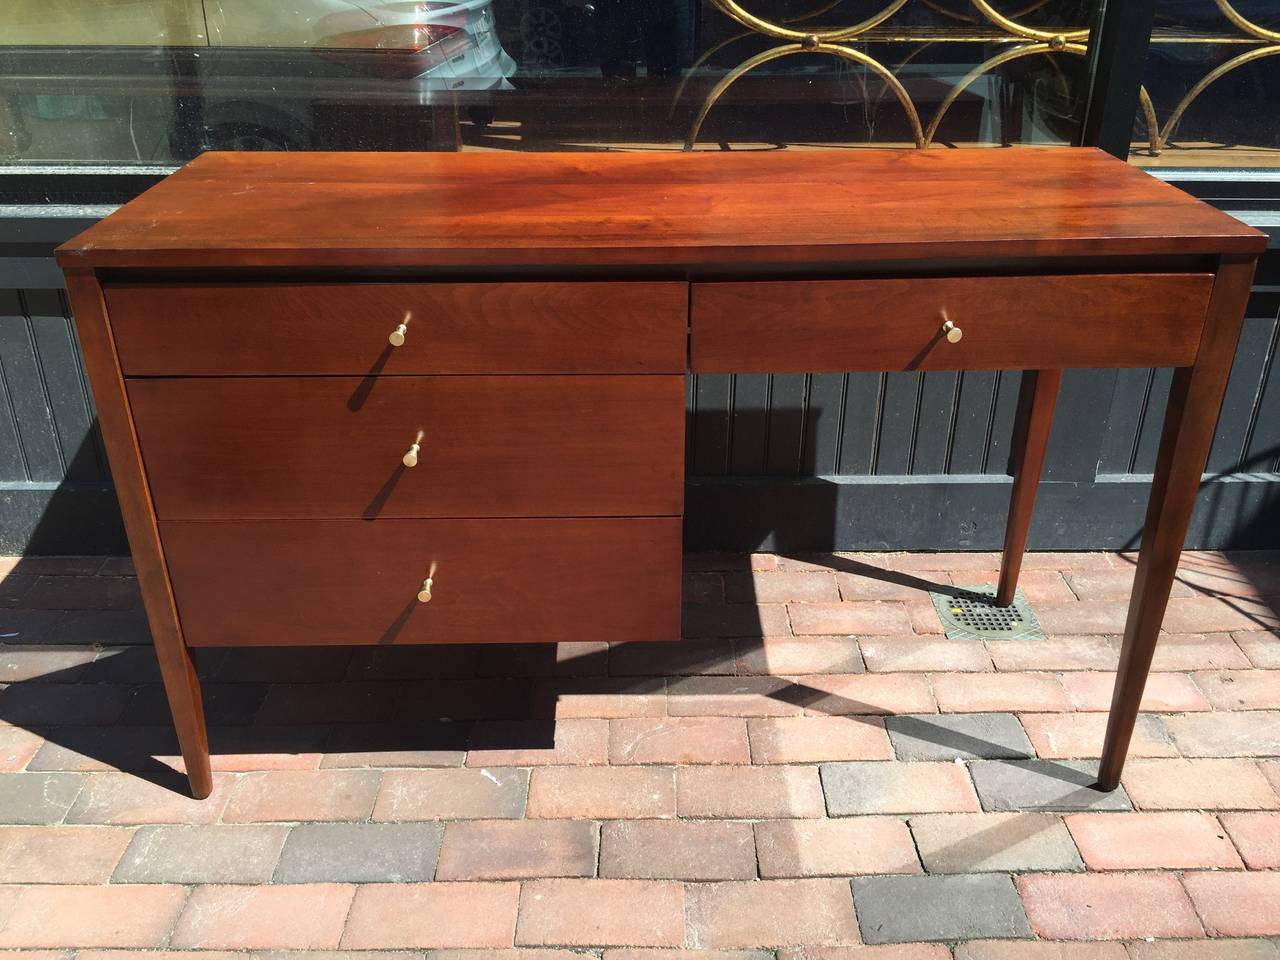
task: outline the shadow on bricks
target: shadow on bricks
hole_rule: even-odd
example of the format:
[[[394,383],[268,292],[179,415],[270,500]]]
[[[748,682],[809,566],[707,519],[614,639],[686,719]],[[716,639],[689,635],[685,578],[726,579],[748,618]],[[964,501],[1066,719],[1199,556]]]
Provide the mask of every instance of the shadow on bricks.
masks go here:
[[[685,641],[607,645],[590,640],[562,645],[461,645],[197,649],[215,769],[218,755],[404,752],[434,756],[421,765],[460,765],[468,749],[546,749],[555,746],[557,706],[563,696],[662,693],[666,676],[734,675],[736,653],[769,635],[751,591],[725,604],[723,581],[753,582],[750,556],[687,556],[686,575],[715,574],[722,586],[703,604],[686,589]],[[152,649],[140,644],[100,650],[92,660],[28,677],[0,690],[0,721],[37,732],[46,742],[28,770],[120,769],[182,792],[186,781],[174,767],[178,749]],[[850,723],[872,723],[891,711],[781,677],[766,696],[816,712],[847,717]],[[782,554],[782,562],[856,576],[925,595],[943,584],[845,557]],[[911,719],[911,737],[947,750],[985,757],[1001,755],[999,745],[927,716]],[[1040,772],[1078,784],[1081,771],[1048,762]],[[55,639],[24,637],[23,649],[70,650]],[[715,615],[693,613],[699,606],[715,609]]]

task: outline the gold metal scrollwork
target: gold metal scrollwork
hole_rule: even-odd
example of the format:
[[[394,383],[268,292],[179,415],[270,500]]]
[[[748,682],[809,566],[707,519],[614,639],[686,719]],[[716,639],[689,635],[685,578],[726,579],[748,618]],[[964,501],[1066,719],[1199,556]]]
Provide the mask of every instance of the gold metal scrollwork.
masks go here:
[[[1269,30],[1255,24],[1237,12],[1228,0],[1215,0],[1217,6],[1227,20],[1244,33],[1257,39],[1273,42],[1280,41],[1280,32]]]
[[[707,0],[716,9],[746,29],[708,48],[681,81],[673,98],[672,111],[682,97],[691,76],[721,50],[753,35],[788,41],[747,58],[727,72],[706,95],[686,138],[685,150],[692,149],[710,111],[738,79],[766,63],[798,54],[822,54],[862,65],[883,81],[876,103],[892,90],[908,118],[917,148],[931,147],[944,117],[962,93],[979,78],[1006,63],[1026,56],[1061,53],[1082,57],[1087,51],[1088,28],[1046,29],[1025,24],[1022,18],[1047,6],[1051,0],[1032,0],[1010,14],[1001,13],[990,0],[963,0],[973,12],[961,12],[938,0],[919,0],[925,6],[943,16],[968,25],[951,34],[935,29],[876,30],[905,6],[908,0],[893,0],[875,14],[849,27],[804,27],[837,7],[842,0],[832,0],[806,13],[774,22],[751,13],[736,0]],[[922,127],[919,111],[895,73],[922,50],[937,42],[972,42],[976,40],[1011,45],[975,67],[949,89],[927,127]],[[1146,87],[1139,89],[1139,108],[1146,125],[1150,152],[1156,156],[1167,146],[1176,127],[1194,101],[1215,81],[1250,62],[1280,55],[1280,31],[1268,29],[1239,14],[1230,0],[1213,0],[1226,21],[1244,35],[1230,41],[1259,44],[1214,68],[1192,87],[1175,106],[1162,125]],[[849,43],[893,40],[920,43],[906,59],[892,68]],[[1205,37],[1182,42],[1219,43],[1221,38]],[[984,24],[994,28],[990,35],[975,34]]]
[[[1196,99],[1214,82],[1239,67],[1251,62],[1280,54],[1280,45],[1270,45],[1245,52],[1221,64],[1195,84],[1181,99],[1153,139],[1152,154],[1159,154],[1167,145],[1173,131],[1192,102]],[[1147,122],[1152,125],[1155,121],[1153,111]]]
[[[769,49],[744,61],[724,76],[715,86],[705,100],[688,134],[685,150],[692,149],[707,115],[724,92],[743,75],[764,63],[798,54],[828,54],[864,65],[881,77],[897,97],[908,117],[917,147],[923,148],[926,144],[918,112],[908,93],[892,72],[877,60],[852,48],[838,44],[809,41],[784,45]]]
[[[982,15],[989,21],[1007,32],[1014,37],[1040,40],[1052,43],[1064,43],[1085,40],[1089,34],[1088,29],[1047,31],[1033,28],[1017,22],[1001,14],[993,8],[987,0],[970,0]]]
[[[988,0],[968,0],[983,18],[1003,32],[995,40],[1022,44],[1001,53],[975,68],[948,92],[927,130],[923,130],[917,107],[891,69],[877,59],[848,45],[887,21],[904,6],[908,0],[893,0],[877,13],[854,25],[833,28],[800,30],[784,24],[805,22],[832,10],[834,3],[789,21],[770,22],[749,12],[736,0],[708,0],[716,9],[748,30],[724,40],[699,57],[694,69],[706,63],[716,52],[752,34],[790,41],[751,56],[727,72],[707,94],[686,137],[685,150],[692,150],[709,112],[737,80],[764,63],[799,54],[823,54],[860,64],[881,78],[885,90],[893,91],[908,118],[917,148],[928,148],[944,115],[960,94],[980,76],[1004,63],[1027,55],[1060,52],[1083,54],[1086,48],[1079,42],[1088,39],[1088,29],[1047,31],[1031,27],[997,11]],[[933,34],[915,36],[895,35],[894,40],[923,41],[925,45],[950,38]],[[1043,7],[1049,0],[1036,0],[1013,15],[1018,18]],[[956,16],[932,0],[922,0],[929,7],[950,16]],[[677,88],[672,107],[680,100],[688,80],[688,74]],[[979,17],[964,17],[970,22],[979,23]]]
[[[1191,87],[1175,106],[1162,126],[1158,125],[1154,108],[1144,88],[1142,94],[1141,105],[1148,125],[1152,155],[1157,155],[1165,149],[1183,116],[1194,101],[1213,83],[1242,66],[1263,59],[1280,55],[1280,32],[1265,28],[1240,14],[1229,0],[1215,0],[1215,4],[1226,20],[1244,35],[1243,42],[1259,42],[1267,44],[1244,52],[1218,65]],[[1210,37],[1193,42],[1214,43],[1218,39]]]
[[[684,73],[676,88],[668,117],[672,116],[682,97],[687,84],[700,68],[719,52],[734,43],[755,35],[753,30],[748,29],[730,36],[716,43],[703,52]],[[831,11],[845,0],[828,0],[828,2],[813,10],[797,16],[783,19],[779,23],[786,24],[806,22]]]
[[[958,11],[952,10],[936,0],[920,0],[925,6],[946,17],[963,22],[972,23],[977,23],[979,18]],[[1036,0],[1032,3],[1016,12],[1009,15],[1010,19],[1016,19],[1039,10],[1048,4],[1051,0]]]
[[[951,88],[939,107],[925,135],[925,146],[931,144],[943,117],[957,98],[979,77],[1004,63],[1029,55],[1051,52],[1058,49],[1069,53],[1084,54],[1087,48],[1079,44],[1067,44],[1057,49],[1046,42],[1015,47],[1004,51],[975,67]]]
[[[836,43],[853,38],[884,22],[906,4],[907,0],[894,0],[879,12],[859,23],[852,26],[827,30],[800,31],[757,17],[746,10],[735,0],[714,0],[716,7],[722,12],[742,25],[758,33],[775,38],[801,41],[814,36],[820,43]]]

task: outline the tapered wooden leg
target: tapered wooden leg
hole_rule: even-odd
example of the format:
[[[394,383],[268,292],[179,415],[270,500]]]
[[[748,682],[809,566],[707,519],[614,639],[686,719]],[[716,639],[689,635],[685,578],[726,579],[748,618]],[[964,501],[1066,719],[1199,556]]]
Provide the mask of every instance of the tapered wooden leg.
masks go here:
[[[1013,457],[1013,484],[996,599],[997,605],[1006,606],[1013,602],[1051,428],[1054,409],[1062,377],[1062,370],[1030,370],[1024,372],[1020,390],[1014,435],[1016,444]]]
[[[179,650],[163,652],[157,647],[162,676],[192,794],[197,799],[207,798],[212,790],[212,775],[206,724],[199,681],[189,649],[184,646]]]
[[[1144,528],[1099,772],[1098,787],[1110,791],[1118,785],[1178,563],[1216,425],[1236,346],[1254,271],[1254,260],[1224,261],[1219,268],[1195,366],[1175,370],[1168,403]]]
[[[128,535],[140,589],[193,796],[201,800],[212,791],[212,777],[200,687],[191,654],[183,638],[141,457],[134,433],[129,402],[100,285],[94,274],[68,267],[65,273],[86,370],[89,374],[118,501]]]

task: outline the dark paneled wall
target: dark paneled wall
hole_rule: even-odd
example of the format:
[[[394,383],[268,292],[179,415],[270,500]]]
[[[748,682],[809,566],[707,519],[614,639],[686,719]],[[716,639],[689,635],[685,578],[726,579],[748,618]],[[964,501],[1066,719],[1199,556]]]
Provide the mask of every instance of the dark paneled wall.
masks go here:
[[[1008,372],[851,374],[692,375],[689,382],[688,473],[701,477],[744,475],[777,476],[834,475],[869,476],[1003,474],[1021,374]]]
[[[1010,487],[1008,458],[1020,373],[697,376],[689,385],[687,544],[691,547],[798,549],[998,549]],[[1115,371],[1069,370],[1064,378],[1030,542],[1037,549],[1131,548],[1137,545],[1172,372],[1143,369]],[[1271,284],[1280,254],[1270,254],[1258,276],[1188,543],[1195,547],[1280,547],[1280,366],[1275,359],[1280,335],[1280,289]]]
[[[9,289],[0,289],[0,553],[118,552],[124,549],[123,533],[89,390],[64,290],[54,289]]]
[[[691,549],[994,549],[1001,539],[1009,488],[1007,465],[1019,372],[690,376],[688,383],[688,470],[686,542]],[[103,553],[127,549],[65,299],[50,262],[33,265],[29,252],[22,270],[0,271],[0,553]],[[1168,371],[1069,371],[1064,382],[1031,539],[1033,548],[1077,549],[1131,547],[1137,543],[1170,378]],[[1280,251],[1263,260],[1189,542],[1194,547],[1280,546],[1280,367],[1275,360],[1280,332],[1280,256]]]

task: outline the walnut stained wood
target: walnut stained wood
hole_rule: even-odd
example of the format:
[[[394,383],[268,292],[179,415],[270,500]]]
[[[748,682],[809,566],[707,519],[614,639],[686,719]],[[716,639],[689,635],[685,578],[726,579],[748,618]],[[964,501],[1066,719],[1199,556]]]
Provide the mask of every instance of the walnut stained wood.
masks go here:
[[[1194,361],[1213,279],[1211,274],[1089,275],[1081,276],[961,277],[957,278],[694,283],[691,292],[691,368],[703,372],[1018,369],[1111,366],[1121,357],[1128,366],[1183,366]],[[960,342],[948,342],[941,328],[948,319],[962,330]]]
[[[66,277],[87,374],[92,382],[97,415],[127,533],[138,581],[192,793],[200,800],[212,792],[212,774],[199,678],[177,618],[167,564],[163,554],[149,490],[100,286],[92,275],[68,269]]]
[[[684,376],[399,377],[361,378],[289,377],[147,379],[127,380],[129,397],[146,459],[157,517],[169,519],[623,516],[679,516],[683,504]],[[402,457],[421,434],[416,467],[404,467]]]
[[[979,258],[1258,253],[1259,233],[1099,150],[1021,147],[1016,150],[896,150],[663,154],[519,153],[206,153],[61,249],[64,262],[92,266],[167,267],[560,267],[667,265],[677,268],[751,264],[763,268],[799,263],[927,262],[948,257]]]
[[[679,518],[627,519],[412,520],[350,521],[160,522],[161,536],[172,567],[175,597],[188,644],[195,646],[434,643],[558,642],[604,637],[619,641],[675,640],[679,637],[680,614]],[[432,600],[421,604],[415,595],[434,567]]]
[[[125,376],[195,376],[287,374],[682,373],[686,366],[687,288],[684,283],[439,283],[187,284],[111,284],[105,292]],[[405,343],[393,348],[387,337],[405,321]]]
[[[1048,445],[1054,409],[1061,383],[1062,371],[1057,369],[1024,371],[1020,387],[1017,416],[1014,431],[1016,447],[1011,458],[1014,478],[1002,554],[1003,558],[996,593],[996,602],[1005,607],[1014,601],[1038,486]]]
[[[679,633],[683,380],[691,339],[693,369],[736,372],[1006,368],[1036,371],[1025,381],[1000,598],[1013,594],[1050,431],[1053,396],[1063,367],[1174,365],[1173,382],[1098,784],[1117,785],[1230,367],[1263,234],[1094,149],[1037,149],[653,154],[207,154],[59,249],[192,792],[208,795],[211,768],[192,646],[674,639]],[[396,469],[419,428],[424,432],[417,467]],[[405,344],[392,349],[385,338],[409,314]],[[960,343],[941,338],[944,318],[962,328]],[[416,599],[435,563],[430,603]]]

